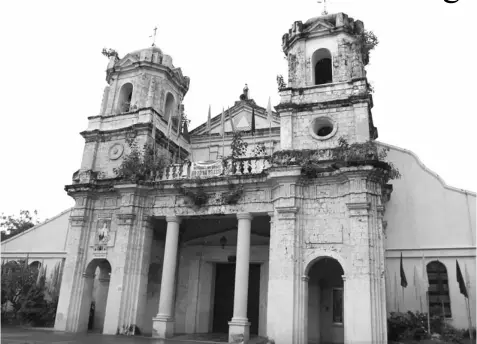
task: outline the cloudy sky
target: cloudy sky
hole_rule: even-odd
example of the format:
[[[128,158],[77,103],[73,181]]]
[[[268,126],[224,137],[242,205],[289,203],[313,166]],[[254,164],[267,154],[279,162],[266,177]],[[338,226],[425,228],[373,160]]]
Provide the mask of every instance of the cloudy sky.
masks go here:
[[[84,142],[79,133],[87,127],[87,117],[98,115],[105,81],[107,58],[100,54],[103,47],[114,48],[122,57],[128,52],[151,45],[150,35],[154,26],[158,26],[157,44],[192,81],[184,101],[186,112],[194,128],[206,120],[209,103],[214,115],[237,100],[245,83],[249,85],[251,97],[260,105],[265,107],[270,96],[275,106],[279,101],[275,79],[277,74],[287,75],[287,64],[281,49],[281,37],[296,20],[304,21],[321,13],[323,8],[316,0],[218,1],[209,0],[139,1],[45,1],[11,1],[3,4],[0,26],[2,33],[1,116],[0,213],[18,213],[19,209],[38,210],[42,219],[52,217],[74,204],[63,189],[80,165]],[[380,43],[371,55],[368,77],[375,88],[373,118],[379,132],[379,140],[414,151],[427,166],[437,173],[451,186],[477,191],[476,172],[475,127],[477,111],[473,101],[477,96],[475,82],[477,78],[474,16],[477,9],[477,0],[461,0],[451,5],[442,0],[330,0],[328,12],[344,12],[353,18],[363,20],[366,28],[377,35]]]

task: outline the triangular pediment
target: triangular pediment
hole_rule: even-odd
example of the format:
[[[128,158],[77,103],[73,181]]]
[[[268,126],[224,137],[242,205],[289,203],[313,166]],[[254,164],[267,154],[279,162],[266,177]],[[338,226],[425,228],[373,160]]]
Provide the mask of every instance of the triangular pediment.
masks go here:
[[[251,130],[252,109],[254,109],[255,115],[255,128],[260,129],[269,128],[269,122],[267,118],[267,113],[266,108],[258,106],[251,99],[246,101],[238,101],[231,109],[225,109],[225,118],[224,125],[226,134],[233,132],[232,121],[236,130],[245,131]],[[221,134],[221,112],[212,118],[211,123],[211,134]],[[207,134],[207,122],[205,122],[190,132],[191,136],[198,136]],[[280,126],[279,116],[276,112],[272,111],[272,128]]]
[[[335,26],[323,20],[319,20],[311,26],[306,30],[308,32],[312,32],[327,31],[335,28]]]
[[[127,54],[123,59],[121,59],[117,65],[121,67],[126,67],[133,64],[134,63],[139,61],[137,56]]]

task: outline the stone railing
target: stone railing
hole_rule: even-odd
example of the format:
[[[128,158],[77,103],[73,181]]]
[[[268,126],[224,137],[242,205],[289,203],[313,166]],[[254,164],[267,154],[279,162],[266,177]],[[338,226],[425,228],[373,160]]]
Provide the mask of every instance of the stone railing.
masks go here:
[[[224,176],[239,176],[259,174],[270,167],[269,157],[254,157],[252,158],[242,158],[234,159],[230,158],[223,160],[204,162],[187,162],[180,164],[172,164],[166,167],[163,173],[156,177],[156,181],[174,180],[199,178],[203,179]]]

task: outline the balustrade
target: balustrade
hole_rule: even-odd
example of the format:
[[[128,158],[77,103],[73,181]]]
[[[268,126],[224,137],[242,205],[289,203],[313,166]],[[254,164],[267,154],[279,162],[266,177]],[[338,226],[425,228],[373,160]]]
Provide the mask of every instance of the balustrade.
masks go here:
[[[270,167],[269,157],[258,157],[256,158],[244,158],[234,159],[230,158],[222,161],[223,168],[220,173],[211,173],[209,177],[224,176],[235,176],[259,174]],[[179,164],[171,164],[167,166],[161,174],[156,176],[156,181],[169,180],[174,180],[187,179],[191,178],[192,172],[194,165],[193,161]],[[207,177],[201,177],[206,179]]]

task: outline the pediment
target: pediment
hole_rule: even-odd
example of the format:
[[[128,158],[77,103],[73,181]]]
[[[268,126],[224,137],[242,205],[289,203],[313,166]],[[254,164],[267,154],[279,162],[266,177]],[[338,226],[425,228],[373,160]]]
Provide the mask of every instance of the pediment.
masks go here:
[[[245,131],[251,130],[252,106],[244,102],[237,102],[238,104],[228,110],[225,110],[225,118],[224,125],[226,133],[233,132],[232,121],[236,130]],[[255,125],[256,129],[269,128],[269,122],[268,122],[266,109],[261,107],[255,106]],[[221,134],[221,112],[212,118],[211,123],[211,134]],[[207,124],[206,122],[191,131],[191,136],[198,136],[207,134],[206,128]],[[280,122],[276,113],[272,112],[273,114],[272,127],[280,127]]]
[[[126,67],[135,63],[139,61],[139,59],[133,55],[126,55],[126,57],[125,57],[119,61],[118,66],[121,67]]]
[[[319,20],[306,30],[308,32],[312,32],[327,31],[335,28],[335,26],[323,20]]]

